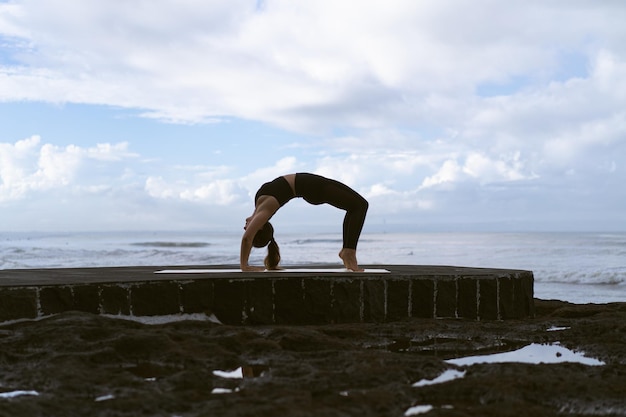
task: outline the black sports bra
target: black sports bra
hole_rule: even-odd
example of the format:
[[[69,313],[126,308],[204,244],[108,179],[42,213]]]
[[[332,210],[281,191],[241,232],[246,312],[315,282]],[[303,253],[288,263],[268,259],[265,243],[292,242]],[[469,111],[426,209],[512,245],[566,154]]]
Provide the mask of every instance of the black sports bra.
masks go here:
[[[267,195],[275,197],[279,203],[280,206],[282,206],[290,200],[295,197],[293,193],[292,189],[287,180],[282,176],[275,179],[270,182],[265,183],[260,187],[255,196],[255,205],[260,196]]]

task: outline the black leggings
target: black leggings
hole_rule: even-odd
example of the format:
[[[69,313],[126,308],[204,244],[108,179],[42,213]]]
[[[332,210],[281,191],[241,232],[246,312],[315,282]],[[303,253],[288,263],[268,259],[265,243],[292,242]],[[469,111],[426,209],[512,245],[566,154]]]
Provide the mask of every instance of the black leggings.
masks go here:
[[[308,203],[316,205],[327,203],[335,207],[346,211],[343,224],[343,248],[352,249],[356,249],[359,238],[362,230],[369,204],[361,195],[346,185],[337,181],[313,174],[305,173],[297,173],[295,179],[295,186],[296,196],[304,198]]]

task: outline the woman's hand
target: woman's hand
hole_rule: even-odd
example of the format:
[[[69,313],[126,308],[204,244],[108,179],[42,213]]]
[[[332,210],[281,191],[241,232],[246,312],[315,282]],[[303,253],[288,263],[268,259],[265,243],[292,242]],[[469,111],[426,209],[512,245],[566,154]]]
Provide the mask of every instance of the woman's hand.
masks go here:
[[[266,197],[259,199],[260,205],[255,207],[253,215],[247,218],[244,228],[245,231],[242,237],[240,256],[240,267],[243,272],[261,272],[266,269],[263,267],[249,266],[248,263],[254,237],[257,233],[279,208],[279,202],[273,197],[264,196]]]
[[[263,272],[265,271],[265,267],[257,266],[253,266],[247,265],[245,266],[241,266],[242,273],[243,272]]]

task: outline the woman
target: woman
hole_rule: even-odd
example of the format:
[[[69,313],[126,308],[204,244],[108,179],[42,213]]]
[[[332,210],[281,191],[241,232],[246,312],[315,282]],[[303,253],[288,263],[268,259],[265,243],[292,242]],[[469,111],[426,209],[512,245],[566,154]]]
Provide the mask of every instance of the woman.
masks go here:
[[[281,207],[294,197],[301,197],[311,204],[317,205],[325,203],[346,211],[343,226],[343,249],[338,253],[346,268],[353,271],[364,271],[359,268],[356,256],[356,249],[368,208],[368,203],[363,197],[346,185],[334,180],[310,173],[298,173],[282,176],[262,185],[255,196],[255,209],[252,215],[246,219],[241,245],[240,266],[242,271],[259,271],[277,269],[280,258],[279,248],[273,236],[273,228],[269,220],[277,211]],[[252,247],[261,247],[268,246],[268,254],[265,260],[265,267],[248,266],[249,257]]]

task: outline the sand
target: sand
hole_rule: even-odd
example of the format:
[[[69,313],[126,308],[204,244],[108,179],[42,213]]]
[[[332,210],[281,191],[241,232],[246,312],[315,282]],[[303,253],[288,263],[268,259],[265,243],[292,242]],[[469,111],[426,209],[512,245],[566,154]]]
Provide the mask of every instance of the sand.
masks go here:
[[[536,317],[532,319],[482,322],[454,319],[412,319],[394,323],[309,326],[227,326],[200,320],[147,324],[86,313],[68,312],[41,320],[0,325],[0,416],[29,416],[291,416],[531,416],[582,415],[626,416],[626,303],[599,305],[576,305],[563,302],[536,300]],[[448,361],[456,358],[516,350],[532,344],[562,348],[602,363],[559,362],[547,364],[525,363],[479,363],[462,367]],[[554,357],[561,358],[570,353],[555,349]]]

